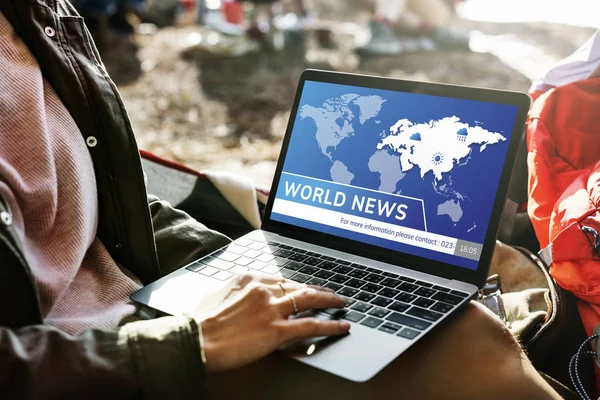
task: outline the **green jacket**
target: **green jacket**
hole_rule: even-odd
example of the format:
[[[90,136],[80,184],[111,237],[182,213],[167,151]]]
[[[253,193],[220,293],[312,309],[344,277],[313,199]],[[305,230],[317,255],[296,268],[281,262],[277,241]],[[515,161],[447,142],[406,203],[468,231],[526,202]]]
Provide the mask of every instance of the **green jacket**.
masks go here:
[[[73,117],[85,139],[94,136],[98,145],[89,149],[95,169],[99,200],[98,236],[115,260],[127,268],[147,284],[196,258],[228,243],[229,239],[197,222],[188,215],[147,194],[138,150],[128,117],[117,89],[107,74],[85,25],[72,6],[66,0],[0,0],[0,9],[38,61],[43,73]],[[40,312],[39,297],[21,246],[8,217],[0,220],[0,348],[0,398],[112,398],[201,398],[203,383],[203,373],[197,325],[186,317],[168,317],[132,323],[110,330],[92,329],[76,337],[44,324]],[[10,212],[0,198],[0,215]],[[57,34],[51,36],[45,35],[45,27],[52,27]]]

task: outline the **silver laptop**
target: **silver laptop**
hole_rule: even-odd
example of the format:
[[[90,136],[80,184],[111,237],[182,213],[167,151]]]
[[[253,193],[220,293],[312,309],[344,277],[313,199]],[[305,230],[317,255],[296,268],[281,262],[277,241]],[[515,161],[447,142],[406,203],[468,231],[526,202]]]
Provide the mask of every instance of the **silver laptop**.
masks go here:
[[[309,284],[327,286],[348,299],[346,309],[314,310],[318,318],[344,318],[352,323],[350,334],[336,340],[312,341],[306,352],[286,351],[299,361],[356,382],[367,381],[471,299],[485,283],[508,185],[530,102],[528,95],[518,93],[309,70],[302,73],[261,229],[253,231],[212,254],[194,262],[131,295],[133,300],[170,314],[191,313],[203,299],[226,284],[234,275],[253,270]]]

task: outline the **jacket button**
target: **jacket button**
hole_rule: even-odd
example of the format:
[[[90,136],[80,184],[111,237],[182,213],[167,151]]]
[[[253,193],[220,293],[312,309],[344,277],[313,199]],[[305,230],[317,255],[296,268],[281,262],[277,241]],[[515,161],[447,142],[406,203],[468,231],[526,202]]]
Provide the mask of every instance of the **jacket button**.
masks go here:
[[[7,212],[4,211],[0,213],[0,220],[6,225],[11,225],[12,223],[12,216]]]
[[[90,136],[86,138],[86,142],[87,146],[92,148],[96,146],[97,144],[97,140],[94,136]]]
[[[44,28],[44,30],[45,34],[49,37],[54,37],[56,33],[55,29],[49,26],[48,26]]]

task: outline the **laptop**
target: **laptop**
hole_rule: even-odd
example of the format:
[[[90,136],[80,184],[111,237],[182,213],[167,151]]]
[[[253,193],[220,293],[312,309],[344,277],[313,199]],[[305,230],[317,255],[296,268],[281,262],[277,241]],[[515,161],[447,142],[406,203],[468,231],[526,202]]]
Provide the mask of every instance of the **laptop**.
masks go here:
[[[193,313],[198,304],[237,275],[250,270],[333,289],[348,300],[345,309],[313,310],[318,318],[343,318],[351,322],[350,334],[304,352],[281,350],[299,361],[355,382],[368,380],[466,304],[485,283],[515,157],[523,132],[530,99],[522,93],[311,70],[307,70],[301,76],[261,228],[141,289],[130,297],[135,301],[172,315]]]

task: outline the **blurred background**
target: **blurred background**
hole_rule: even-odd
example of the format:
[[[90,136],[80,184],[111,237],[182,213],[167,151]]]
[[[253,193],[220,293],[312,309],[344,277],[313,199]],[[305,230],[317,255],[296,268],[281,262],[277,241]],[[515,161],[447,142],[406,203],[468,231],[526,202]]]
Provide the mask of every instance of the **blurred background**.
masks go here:
[[[199,170],[223,170],[250,177],[259,185],[270,185],[300,74],[306,67],[401,78],[523,91],[527,91],[538,77],[585,42],[600,26],[600,3],[595,0],[305,0],[272,1],[268,0],[73,0],[74,4],[85,17],[110,74],[117,83],[127,106],[140,148]]]

